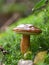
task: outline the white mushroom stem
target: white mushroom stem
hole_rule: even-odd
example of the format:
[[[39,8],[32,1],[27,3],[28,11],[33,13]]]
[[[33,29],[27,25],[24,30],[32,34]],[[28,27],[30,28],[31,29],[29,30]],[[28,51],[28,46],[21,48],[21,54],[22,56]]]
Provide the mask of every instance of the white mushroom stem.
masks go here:
[[[23,34],[23,36],[21,40],[21,46],[20,44],[21,50],[21,51],[23,54],[26,53],[29,48],[30,44],[30,35]]]

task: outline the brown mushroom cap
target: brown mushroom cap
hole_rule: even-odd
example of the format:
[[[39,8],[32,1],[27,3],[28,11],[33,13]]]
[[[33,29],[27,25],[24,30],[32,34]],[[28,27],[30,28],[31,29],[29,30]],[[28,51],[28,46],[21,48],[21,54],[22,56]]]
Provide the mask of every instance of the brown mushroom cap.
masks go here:
[[[31,24],[22,24],[13,29],[15,32],[23,34],[38,34],[42,32],[39,28],[35,27]]]

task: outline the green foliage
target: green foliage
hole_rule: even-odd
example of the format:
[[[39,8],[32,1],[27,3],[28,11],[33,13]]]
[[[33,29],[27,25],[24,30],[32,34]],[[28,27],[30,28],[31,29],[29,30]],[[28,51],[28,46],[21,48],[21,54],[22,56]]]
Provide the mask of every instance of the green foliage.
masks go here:
[[[49,55],[48,53],[45,59],[46,64],[49,64]]]
[[[20,52],[20,38],[19,35],[16,35],[15,33],[13,33],[10,31],[11,32],[7,31],[6,33],[5,32],[3,38],[2,39],[0,39],[0,45],[2,45],[4,49],[6,49],[8,51],[9,54],[5,55],[5,58],[4,61],[7,61],[5,62],[6,65],[16,65],[18,63],[18,61],[22,56]],[[16,40],[16,38],[18,39]],[[1,44],[2,42],[3,44]],[[9,32],[9,33],[8,32]],[[18,37],[19,37],[19,38]],[[17,60],[16,60],[17,59]]]
[[[7,13],[20,12],[22,13],[27,10],[28,7],[23,3],[14,3],[6,4],[6,0],[0,0],[0,13]]]
[[[17,4],[11,3],[13,4],[8,4],[3,6],[2,8],[2,12],[5,13],[9,13],[18,12],[22,12],[23,13],[27,8],[28,7],[24,4],[16,3]]]
[[[39,62],[35,65],[47,65],[47,64],[43,62]]]
[[[3,5],[5,0],[0,0],[0,6]]]
[[[47,0],[40,0],[40,2],[35,5],[34,9],[37,9],[45,5],[45,4]]]
[[[4,3],[5,0],[0,0],[0,12],[2,12],[2,7]]]
[[[33,55],[31,51],[27,51],[24,55],[24,60],[32,60],[33,59]]]

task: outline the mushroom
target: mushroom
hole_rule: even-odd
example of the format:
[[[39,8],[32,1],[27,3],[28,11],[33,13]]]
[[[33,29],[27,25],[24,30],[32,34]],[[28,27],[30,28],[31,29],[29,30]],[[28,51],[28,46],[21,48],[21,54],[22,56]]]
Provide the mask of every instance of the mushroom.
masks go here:
[[[20,47],[21,47],[21,51],[23,54],[26,53],[30,45],[30,35],[34,34],[32,35],[37,34],[38,34],[42,32],[39,28],[35,27],[31,24],[22,24],[13,29],[14,32],[15,30],[15,32],[23,34],[23,38],[22,36]]]

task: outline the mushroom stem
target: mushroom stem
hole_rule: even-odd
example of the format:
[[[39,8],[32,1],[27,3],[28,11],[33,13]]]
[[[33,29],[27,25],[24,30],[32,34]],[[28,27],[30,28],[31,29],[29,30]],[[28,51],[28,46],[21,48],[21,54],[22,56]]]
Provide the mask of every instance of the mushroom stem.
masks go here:
[[[30,35],[23,34],[23,36],[21,40],[21,46],[20,44],[21,50],[21,51],[23,54],[26,53],[29,48],[30,44]]]

